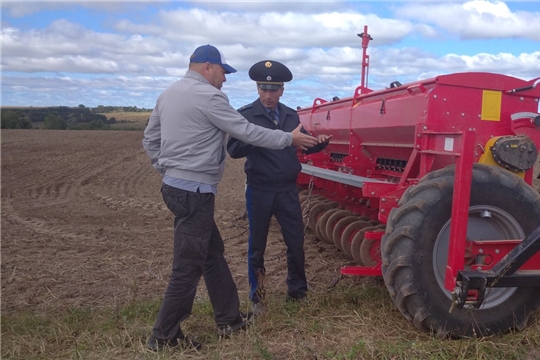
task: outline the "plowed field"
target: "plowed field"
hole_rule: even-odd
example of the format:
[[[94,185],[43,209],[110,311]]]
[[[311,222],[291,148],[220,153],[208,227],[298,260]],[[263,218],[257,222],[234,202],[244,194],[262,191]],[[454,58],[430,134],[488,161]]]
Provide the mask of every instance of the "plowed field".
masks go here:
[[[106,306],[123,304],[134,299],[155,299],[163,294],[170,272],[172,253],[173,217],[164,205],[160,192],[161,178],[152,167],[141,145],[142,131],[96,131],[2,130],[2,252],[2,313],[7,314],[22,310],[74,306]],[[224,178],[218,189],[215,218],[225,241],[227,257],[242,299],[247,299],[247,221],[242,218],[244,211],[244,183],[243,160],[228,159]],[[311,243],[306,249],[308,281],[314,289],[325,287],[339,275],[339,267],[349,263],[332,245]],[[278,225],[274,223],[271,228],[266,258],[268,291],[281,292],[285,298],[286,259],[284,246]]]
[[[142,131],[88,131],[2,130],[1,257],[2,313],[12,313],[20,310],[74,306],[106,306],[123,304],[134,299],[153,299],[162,295],[169,275],[172,250],[172,216],[164,205],[160,193],[161,178],[151,166],[141,145]],[[247,223],[242,217],[244,210],[244,183],[243,160],[228,159],[225,176],[219,187],[215,218],[225,240],[227,257],[242,299],[246,299],[248,286],[246,264],[247,242]],[[306,261],[308,281],[314,291],[324,289],[336,279],[342,266],[352,263],[333,246],[313,240],[310,232],[306,240]],[[284,298],[286,273],[285,250],[278,225],[274,223],[271,228],[266,258],[268,292],[282,293]],[[535,186],[540,190],[540,183],[536,181]]]

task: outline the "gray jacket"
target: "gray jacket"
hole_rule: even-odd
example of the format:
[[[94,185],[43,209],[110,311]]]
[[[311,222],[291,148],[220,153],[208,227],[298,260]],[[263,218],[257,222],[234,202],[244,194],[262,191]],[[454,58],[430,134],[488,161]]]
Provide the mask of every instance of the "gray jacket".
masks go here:
[[[202,76],[196,72],[189,70],[183,78],[172,84],[160,95],[144,132],[143,146],[149,157],[153,166],[162,174],[186,180],[201,182],[217,186],[223,175],[226,155],[226,133],[246,143],[271,149],[282,149],[292,144],[292,134],[277,130],[271,130],[251,124],[230,105],[228,98],[222,91],[214,87]]]

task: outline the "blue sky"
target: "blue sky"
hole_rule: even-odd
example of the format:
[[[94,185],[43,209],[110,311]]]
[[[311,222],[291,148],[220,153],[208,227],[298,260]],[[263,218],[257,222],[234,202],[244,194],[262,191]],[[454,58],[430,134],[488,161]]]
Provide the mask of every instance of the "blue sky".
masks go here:
[[[130,1],[47,1],[3,0],[1,6],[2,42],[1,106],[78,106],[119,105],[152,108],[161,91],[185,74],[190,54],[197,46],[209,43],[218,47],[238,72],[227,76],[223,90],[237,108],[257,98],[255,85],[246,74],[252,64],[265,59],[277,60],[287,65],[294,74],[293,81],[286,84],[282,102],[292,107],[311,105],[314,98],[349,97],[360,82],[362,43],[357,36],[366,24],[373,39],[369,44],[370,66],[368,85],[375,90],[384,88],[394,81],[405,83],[448,73],[481,71],[505,74],[529,80],[540,76],[540,2],[483,0],[443,2],[439,1],[234,1]]]

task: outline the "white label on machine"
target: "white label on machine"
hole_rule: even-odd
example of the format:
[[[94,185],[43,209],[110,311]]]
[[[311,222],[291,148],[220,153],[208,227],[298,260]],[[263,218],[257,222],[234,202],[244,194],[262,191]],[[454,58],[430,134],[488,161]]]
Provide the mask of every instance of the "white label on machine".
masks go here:
[[[445,139],[444,150],[447,151],[453,151],[454,147],[454,138],[447,138]]]

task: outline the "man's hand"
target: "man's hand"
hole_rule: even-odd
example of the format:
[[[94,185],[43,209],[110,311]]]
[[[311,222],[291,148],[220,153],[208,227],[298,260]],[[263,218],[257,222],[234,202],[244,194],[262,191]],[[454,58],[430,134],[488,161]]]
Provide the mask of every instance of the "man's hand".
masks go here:
[[[324,143],[329,142],[332,137],[332,135],[325,135],[321,134],[317,136],[317,142],[320,143]]]
[[[300,131],[302,127],[302,124],[299,124],[297,128],[291,132],[292,136],[293,136],[292,145],[303,150],[307,150],[307,148],[314,146],[317,144],[317,140],[315,137],[305,134]]]

